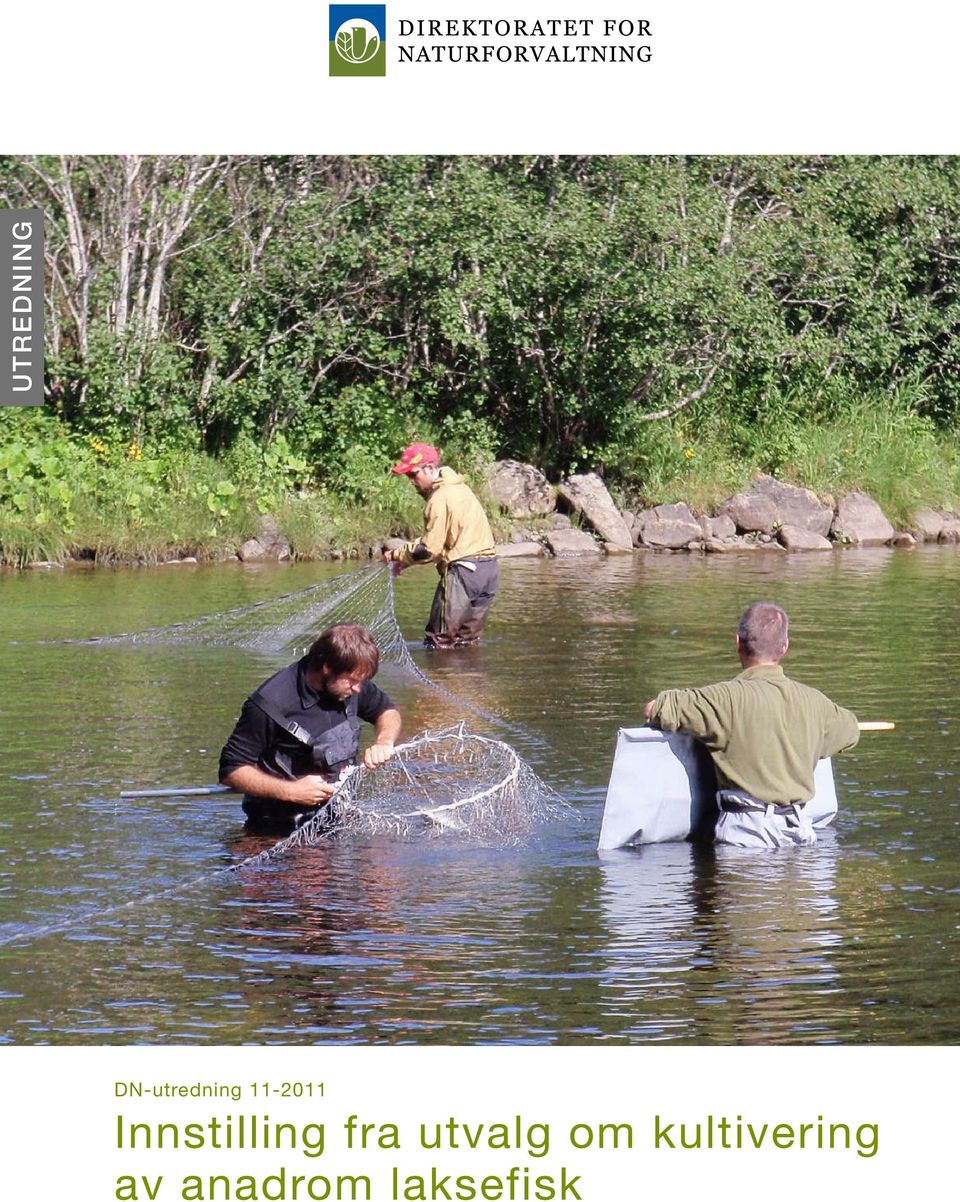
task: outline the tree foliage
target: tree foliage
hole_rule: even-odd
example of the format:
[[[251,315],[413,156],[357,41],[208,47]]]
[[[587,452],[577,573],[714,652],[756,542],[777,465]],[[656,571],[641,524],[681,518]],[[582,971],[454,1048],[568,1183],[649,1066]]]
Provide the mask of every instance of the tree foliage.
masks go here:
[[[7,205],[43,207],[47,218],[48,403],[69,428],[123,445],[147,440],[220,454],[281,445],[321,483],[378,469],[412,435],[435,437],[447,448],[527,458],[551,472],[594,466],[636,484],[653,427],[685,420],[732,431],[827,421],[865,397],[909,393],[922,414],[951,429],[960,407],[958,266],[960,259],[960,160],[949,158],[317,157],[42,157],[0,160],[0,197]]]

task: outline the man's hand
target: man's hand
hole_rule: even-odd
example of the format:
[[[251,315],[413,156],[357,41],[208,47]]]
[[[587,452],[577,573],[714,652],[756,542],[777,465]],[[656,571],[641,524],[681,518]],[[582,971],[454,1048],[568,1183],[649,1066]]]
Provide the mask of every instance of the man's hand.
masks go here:
[[[325,780],[323,776],[316,774],[311,774],[292,781],[283,782],[282,791],[278,788],[280,799],[294,804],[319,806],[327,802],[336,790],[336,784]]]
[[[365,751],[363,761],[366,768],[376,768],[391,758],[395,752],[395,746],[399,738],[401,729],[401,717],[397,708],[389,708],[382,712],[374,724],[375,740]]]
[[[394,577],[397,576],[410,565],[406,564],[394,559],[390,551],[384,550],[382,554],[383,561],[389,566]]]
[[[273,775],[252,764],[238,766],[224,776],[221,781],[237,791],[251,796],[310,806],[324,804],[335,790],[335,785],[328,782],[320,775],[314,773],[295,780],[287,780]]]
[[[379,741],[370,745],[364,752],[363,759],[364,766],[368,768],[377,768],[395,755],[395,748],[392,741]]]

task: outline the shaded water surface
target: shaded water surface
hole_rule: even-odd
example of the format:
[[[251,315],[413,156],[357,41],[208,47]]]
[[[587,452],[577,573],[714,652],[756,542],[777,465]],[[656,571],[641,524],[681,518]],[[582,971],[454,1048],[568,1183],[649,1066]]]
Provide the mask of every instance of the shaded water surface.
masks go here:
[[[960,1037],[960,804],[956,776],[960,627],[955,617],[960,558],[954,549],[826,555],[654,556],[603,561],[505,561],[501,594],[483,648],[444,657],[413,652],[429,676],[519,727],[510,740],[581,817],[551,824],[525,846],[485,847],[456,836],[333,840],[239,875],[222,870],[265,845],[243,832],[236,798],[119,801],[121,788],[212,783],[218,753],[246,694],[285,660],[260,652],[227,648],[56,642],[160,625],[269,598],[336,574],[330,565],[253,570],[238,566],[0,576],[0,940],[0,1041],[19,1043],[526,1042],[951,1042]],[[639,724],[644,701],[662,687],[700,683],[734,674],[733,631],[738,613],[753,599],[775,599],[793,616],[790,671],[868,718],[894,719],[895,734],[865,735],[855,752],[835,763],[842,812],[835,829],[814,849],[759,854],[675,844],[598,855],[595,846],[617,727]],[[380,681],[403,707],[408,734],[465,717],[449,699],[388,666]],[[398,584],[399,622],[417,640],[434,579],[428,570],[406,572]]]

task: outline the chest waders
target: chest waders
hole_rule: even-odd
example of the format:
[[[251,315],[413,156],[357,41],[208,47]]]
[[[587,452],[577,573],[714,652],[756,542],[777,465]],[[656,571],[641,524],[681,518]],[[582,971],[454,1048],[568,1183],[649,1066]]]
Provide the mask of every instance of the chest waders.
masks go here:
[[[359,699],[354,694],[345,702],[342,719],[324,730],[313,733],[272,699],[259,690],[249,699],[295,741],[301,752],[295,757],[275,750],[274,757],[278,768],[285,768],[291,780],[306,773],[296,771],[297,767],[304,767],[331,782],[337,780],[340,767],[353,763],[358,753],[360,740]],[[250,826],[264,833],[289,833],[322,811],[330,814],[329,803],[319,806],[309,806],[245,795],[241,804]],[[304,713],[322,712],[315,709]]]
[[[765,803],[740,790],[734,789],[722,789],[716,795],[720,811],[715,834],[716,842],[739,847],[754,847],[779,848],[789,846],[810,846],[817,842],[816,831],[804,803],[789,803],[781,804]]]
[[[496,556],[469,558],[438,566],[440,577],[423,641],[429,646],[444,648],[474,644],[479,640],[487,614],[493,602],[499,581],[499,565]]]

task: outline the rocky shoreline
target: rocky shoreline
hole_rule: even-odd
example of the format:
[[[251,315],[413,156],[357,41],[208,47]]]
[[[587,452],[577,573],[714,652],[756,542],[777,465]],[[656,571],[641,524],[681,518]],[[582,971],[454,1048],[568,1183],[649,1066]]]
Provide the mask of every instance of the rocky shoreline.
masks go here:
[[[897,529],[872,497],[857,491],[837,499],[817,496],[813,491],[758,474],[748,488],[726,499],[713,514],[696,514],[683,501],[638,511],[618,509],[600,477],[594,473],[571,476],[553,487],[535,467],[509,460],[495,462],[488,477],[488,490],[493,501],[518,522],[536,520],[535,528],[516,527],[509,542],[497,548],[502,557],[549,554],[555,556],[628,553],[637,550],[714,553],[762,549],[796,552],[823,552],[852,547],[891,546],[909,548],[922,543],[960,544],[960,514],[920,508],[908,528]]]
[[[512,527],[508,540],[496,545],[500,558],[535,556],[560,558],[645,551],[720,554],[741,551],[827,552],[845,548],[890,546],[909,549],[923,543],[960,544],[960,514],[922,507],[907,527],[896,528],[872,497],[856,491],[837,499],[762,474],[719,505],[714,513],[697,514],[683,500],[642,510],[619,509],[597,473],[571,475],[553,486],[536,467],[508,459],[492,464],[486,479],[487,502],[498,508]],[[298,558],[274,519],[266,515],[256,536],[217,557],[220,562],[277,563]],[[197,556],[171,554],[166,558],[104,557],[100,563],[129,566],[167,566],[198,563]],[[34,569],[94,566],[93,557],[86,554],[60,561],[37,560],[23,566]],[[375,558],[382,548],[378,544],[332,552],[322,558],[337,560]],[[394,545],[405,540],[389,539],[382,546]]]

